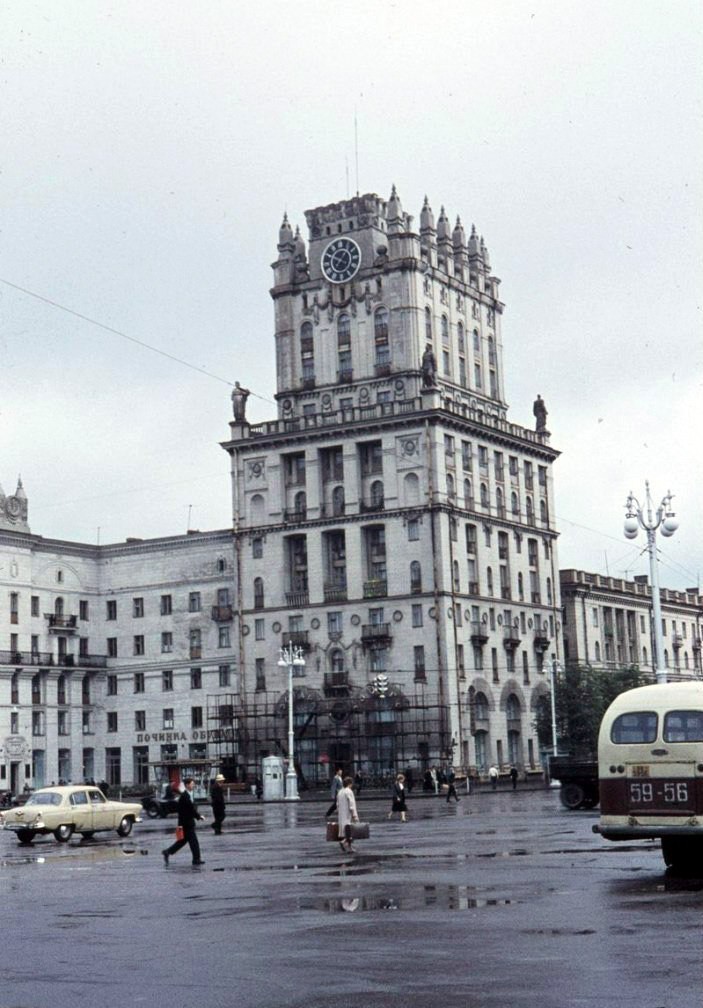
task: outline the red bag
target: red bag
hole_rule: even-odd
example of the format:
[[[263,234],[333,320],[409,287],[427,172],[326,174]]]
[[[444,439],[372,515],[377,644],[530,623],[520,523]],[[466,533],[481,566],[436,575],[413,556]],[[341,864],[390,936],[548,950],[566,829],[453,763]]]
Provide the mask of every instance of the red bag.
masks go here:
[[[180,825],[176,827],[175,833],[176,841],[179,842],[185,839],[184,828]]]

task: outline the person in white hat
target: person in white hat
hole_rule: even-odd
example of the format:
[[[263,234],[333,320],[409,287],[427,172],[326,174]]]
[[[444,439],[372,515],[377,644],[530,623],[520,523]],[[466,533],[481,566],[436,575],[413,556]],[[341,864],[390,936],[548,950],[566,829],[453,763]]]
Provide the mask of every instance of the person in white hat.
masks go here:
[[[225,795],[222,785],[226,778],[220,773],[218,773],[211,785],[210,796],[213,815],[213,820],[211,824],[215,835],[220,835],[222,831],[222,826],[225,816]]]

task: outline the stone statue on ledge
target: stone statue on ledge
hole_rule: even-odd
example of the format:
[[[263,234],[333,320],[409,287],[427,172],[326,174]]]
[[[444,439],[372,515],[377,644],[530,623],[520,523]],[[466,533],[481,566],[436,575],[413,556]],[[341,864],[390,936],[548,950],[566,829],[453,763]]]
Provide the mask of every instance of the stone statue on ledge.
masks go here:
[[[240,386],[240,384],[237,380],[231,394],[234,420],[238,422],[245,422],[246,402],[250,394],[249,390]]]
[[[422,388],[431,388],[435,387],[437,370],[435,355],[431,347],[427,346],[424,352],[422,360]]]
[[[537,397],[533,405],[533,415],[535,416],[536,422],[535,429],[537,433],[546,433],[547,431],[546,423],[547,417],[547,412],[544,400],[542,400],[541,395],[537,393]]]

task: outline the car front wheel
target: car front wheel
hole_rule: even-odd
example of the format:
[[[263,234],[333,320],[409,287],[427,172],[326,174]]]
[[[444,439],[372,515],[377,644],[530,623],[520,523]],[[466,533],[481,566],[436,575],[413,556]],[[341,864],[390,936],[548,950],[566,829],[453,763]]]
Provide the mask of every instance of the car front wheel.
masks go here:
[[[153,819],[159,817],[160,813],[158,807],[155,803],[153,803],[146,807],[146,813],[148,817]]]
[[[54,832],[55,839],[61,843],[65,843],[69,841],[74,831],[74,826],[71,824],[61,824]]]
[[[124,817],[121,821],[117,829],[118,835],[122,837],[127,837],[131,833],[133,825],[132,819],[128,817]]]
[[[30,844],[34,841],[35,834],[32,830],[24,829],[17,832],[17,837],[20,844]]]

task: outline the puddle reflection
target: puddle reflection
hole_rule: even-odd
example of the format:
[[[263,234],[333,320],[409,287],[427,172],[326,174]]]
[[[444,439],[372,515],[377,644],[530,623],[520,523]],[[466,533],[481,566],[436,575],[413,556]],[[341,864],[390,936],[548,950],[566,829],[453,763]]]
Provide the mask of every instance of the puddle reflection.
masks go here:
[[[323,898],[300,901],[300,909],[317,910],[328,913],[414,911],[431,908],[452,911],[460,911],[516,905],[519,901],[506,898],[477,895],[475,890],[465,886],[425,886],[407,893],[390,895],[386,893],[356,897],[343,897]]]

